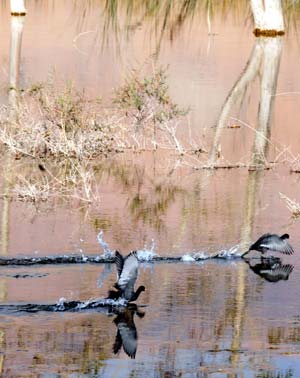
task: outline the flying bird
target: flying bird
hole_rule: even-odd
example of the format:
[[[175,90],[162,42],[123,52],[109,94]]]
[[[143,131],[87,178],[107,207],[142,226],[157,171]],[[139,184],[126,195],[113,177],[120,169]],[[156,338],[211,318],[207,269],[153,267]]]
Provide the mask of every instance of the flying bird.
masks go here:
[[[114,299],[123,298],[130,302],[137,300],[141,292],[145,291],[145,287],[143,285],[138,287],[138,288],[135,292],[134,288],[138,274],[138,267],[139,263],[137,258],[136,251],[132,252],[125,257],[123,257],[117,250],[115,256],[115,261],[117,269],[117,277],[118,279],[114,286],[117,290],[110,290],[108,294],[108,299]]]
[[[290,255],[294,253],[294,251],[292,247],[286,240],[290,238],[288,234],[284,234],[281,236],[274,234],[267,233],[263,235],[255,242],[255,243],[250,246],[249,250],[245,252],[242,256],[243,257],[247,254],[252,250],[255,250],[262,253],[263,254],[269,251],[279,252],[283,254]]]

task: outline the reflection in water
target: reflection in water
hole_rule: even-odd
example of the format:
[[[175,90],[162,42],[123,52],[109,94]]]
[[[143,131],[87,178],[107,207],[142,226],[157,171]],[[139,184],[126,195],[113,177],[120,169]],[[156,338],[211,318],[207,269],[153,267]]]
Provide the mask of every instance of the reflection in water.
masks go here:
[[[161,49],[164,38],[173,41],[185,25],[189,23],[191,25],[196,20],[207,24],[207,34],[211,33],[211,22],[215,14],[218,14],[225,18],[228,12],[234,13],[247,12],[247,0],[239,1],[239,6],[237,7],[231,2],[207,1],[183,0],[179,1],[159,0],[161,1],[151,0],[142,1],[136,0],[123,0],[122,2],[116,1],[99,1],[96,8],[92,2],[87,1],[81,6],[79,15],[75,18],[78,24],[78,31],[84,33],[86,30],[87,19],[92,12],[100,11],[103,18],[103,22],[102,29],[98,27],[97,40],[102,36],[102,43],[108,40],[112,33],[116,41],[118,50],[121,51],[122,38],[127,40],[139,31],[145,23],[150,30],[147,34],[155,38],[156,45],[153,54],[157,56]],[[74,11],[76,6],[74,4]]]
[[[10,47],[9,76],[9,93],[10,115],[11,119],[14,120],[18,117],[18,91],[21,56],[21,51],[22,39],[25,17],[26,12],[23,1],[19,1],[11,0],[11,24]],[[4,162],[3,183],[3,198],[2,221],[1,233],[2,253],[3,255],[7,255],[9,242],[9,224],[10,204],[11,202],[10,195],[12,183],[12,171],[13,173],[11,157],[7,156]]]
[[[146,313],[139,311],[138,307],[134,304],[130,304],[127,308],[122,308],[117,310],[118,314],[114,321],[117,328],[117,332],[113,346],[113,350],[114,354],[118,354],[122,347],[125,353],[131,358],[135,358],[137,349],[138,339],[138,335],[134,320],[135,313],[139,318],[143,318]]]
[[[259,67],[262,65],[260,87],[260,102],[258,116],[258,127],[255,131],[255,135],[249,172],[247,190],[244,211],[244,223],[242,230],[241,242],[244,248],[248,248],[250,243],[255,212],[256,198],[256,194],[258,187],[258,183],[262,175],[257,168],[264,168],[267,163],[267,155],[270,139],[270,123],[272,107],[275,97],[276,89],[282,46],[282,38],[257,38],[255,44],[254,49],[250,61],[258,61],[253,66],[252,78],[259,73]],[[249,62],[247,66],[250,67]]]
[[[8,255],[9,243],[9,236],[10,214],[10,207],[11,201],[10,194],[12,183],[11,185],[12,169],[12,163],[9,155],[4,161],[3,178],[3,188],[2,192],[3,194],[3,198],[1,226],[1,245],[2,249],[1,254],[4,256]]]
[[[17,102],[20,66],[22,37],[26,11],[23,0],[11,0],[11,24],[10,47],[9,81],[9,93],[10,115],[12,120],[16,119],[18,106]],[[1,246],[2,248],[1,255],[8,255],[9,240],[10,206],[11,200],[9,195],[11,190],[11,184],[12,170],[11,159],[9,155],[4,163],[3,182],[3,198],[1,226]],[[0,299],[3,301],[7,296],[7,282],[1,279],[0,282]],[[4,329],[0,328],[0,346],[2,352],[4,350],[6,334]],[[4,358],[4,354],[1,352],[0,361],[0,375],[2,376],[3,372]]]
[[[255,131],[255,135],[249,171],[243,218],[243,223],[241,229],[241,249],[248,248],[251,238],[255,212],[256,202],[256,194],[260,175],[259,168],[264,168],[267,161],[266,157],[270,140],[270,122],[272,106],[275,94],[281,53],[282,40],[278,38],[274,39],[264,38],[257,38],[254,45],[251,55],[243,72],[231,90],[223,106],[216,128],[209,161],[211,166],[215,166],[219,157],[220,145],[222,133],[227,124],[230,112],[236,103],[242,104],[248,87],[257,75],[261,74],[260,85],[260,102],[258,114],[258,127]],[[235,299],[236,303],[233,321],[233,328],[234,332],[231,347],[232,353],[230,359],[233,367],[237,366],[239,362],[240,356],[238,352],[241,346],[246,308],[245,298],[246,286],[246,272],[245,267],[240,265],[237,274],[238,278]],[[277,277],[283,276],[282,269],[277,271]]]
[[[19,78],[20,69],[21,53],[22,38],[25,19],[25,14],[21,15],[11,15],[11,30],[10,53],[10,67],[9,82],[10,86],[9,97],[9,101],[11,108],[11,117],[13,118],[17,117],[17,110]]]
[[[277,282],[283,280],[288,280],[289,276],[292,272],[294,268],[294,266],[290,264],[282,264],[281,259],[267,258],[269,259],[264,259],[259,263],[255,263],[250,259],[245,260],[249,267],[253,272],[261,277],[265,280],[269,282]]]
[[[249,127],[255,132],[255,138],[250,165],[251,169],[264,168],[267,161],[266,158],[268,147],[270,140],[270,122],[276,90],[282,47],[282,38],[256,38],[256,40],[249,59],[244,70],[232,88],[222,108],[215,130],[209,161],[210,165],[214,166],[217,160],[220,156],[220,146],[222,133],[228,124],[228,119],[231,111],[237,103],[241,106],[245,100],[245,95],[249,86],[258,75],[260,78],[260,101],[258,113],[258,126],[256,130],[250,126],[238,120],[244,127]]]
[[[142,222],[145,225],[153,227],[157,230],[161,231],[166,229],[164,215],[169,211],[171,207],[180,197],[184,198],[191,194],[183,188],[182,183],[176,183],[177,164],[170,161],[170,167],[164,156],[157,156],[155,153],[150,155],[149,161],[147,163],[147,172],[145,165],[141,165],[137,162],[124,162],[119,159],[105,161],[97,166],[98,179],[104,182],[105,176],[116,182],[117,186],[127,193],[126,207],[134,223]],[[96,229],[102,228],[109,220],[100,219],[98,214],[93,221]],[[108,222],[113,226],[117,220]],[[161,162],[156,162],[157,158]]]
[[[220,150],[221,137],[224,130],[228,123],[228,119],[233,107],[237,103],[242,104],[245,98],[246,91],[248,87],[252,82],[255,78],[258,73],[262,58],[263,50],[261,47],[260,40],[256,38],[256,40],[249,59],[242,73],[232,88],[227,97],[225,102],[222,107],[215,130],[211,149],[210,153],[209,162],[212,166],[216,164],[217,160],[220,156],[219,152]]]

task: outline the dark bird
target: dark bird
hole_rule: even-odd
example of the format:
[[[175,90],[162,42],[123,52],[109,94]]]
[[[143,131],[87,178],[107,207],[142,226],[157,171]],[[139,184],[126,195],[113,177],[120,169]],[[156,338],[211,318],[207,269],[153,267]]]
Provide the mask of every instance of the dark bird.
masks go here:
[[[137,279],[138,273],[138,267],[139,263],[136,255],[136,251],[132,252],[124,258],[117,250],[115,256],[115,261],[117,269],[117,277],[118,279],[114,286],[118,290],[110,290],[108,294],[108,299],[114,299],[123,298],[130,302],[137,300],[141,292],[145,291],[145,286],[139,286],[135,292],[134,289],[135,283]]]
[[[138,339],[138,335],[136,327],[134,321],[134,315],[137,314],[140,318],[144,317],[145,313],[137,311],[137,307],[135,304],[131,304],[129,307],[120,309],[117,316],[114,320],[114,322],[117,327],[117,332],[113,346],[113,350],[114,354],[118,354],[122,346],[125,353],[131,358],[135,358],[137,347]]]
[[[273,282],[274,283],[283,280],[288,280],[289,276],[293,270],[294,266],[289,264],[282,265],[280,259],[264,259],[263,262],[253,265],[252,266],[250,261],[246,261],[249,267],[253,272],[269,282]]]
[[[42,171],[46,171],[45,167],[40,163],[38,164],[38,168]]]
[[[250,246],[249,250],[245,252],[242,256],[243,257],[247,254],[252,250],[255,250],[260,252],[263,254],[269,251],[279,252],[283,254],[290,255],[294,253],[294,251],[292,247],[286,240],[290,238],[288,234],[284,234],[281,236],[274,234],[267,233],[263,235],[262,235],[255,243]]]

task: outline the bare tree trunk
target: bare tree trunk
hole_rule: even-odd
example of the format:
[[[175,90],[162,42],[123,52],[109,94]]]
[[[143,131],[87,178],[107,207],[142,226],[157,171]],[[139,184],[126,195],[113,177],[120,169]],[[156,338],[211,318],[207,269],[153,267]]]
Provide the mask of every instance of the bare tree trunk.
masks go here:
[[[10,0],[11,12],[12,15],[24,15],[26,14],[26,10],[24,2],[24,0]]]
[[[243,217],[243,224],[241,230],[241,250],[247,250],[250,245],[253,225],[255,220],[256,196],[262,175],[261,169],[265,168],[270,140],[270,122],[274,100],[274,95],[276,92],[278,75],[282,50],[282,38],[260,38],[255,41],[261,48],[263,52],[263,62],[261,72],[260,95],[260,102],[258,114],[258,124],[253,145],[251,163],[250,162],[249,172]]]
[[[255,137],[250,168],[258,169],[259,167],[263,168],[266,163],[266,159],[270,142],[270,120],[275,97],[273,96],[276,92],[280,61],[282,50],[282,38],[261,38],[257,40],[260,44],[263,50],[263,64],[261,72],[260,99],[258,118],[258,126],[255,135]]]
[[[251,6],[254,19],[255,27],[254,32],[256,36],[269,36],[284,35],[284,21],[283,17],[281,0],[251,0]]]
[[[252,82],[258,73],[262,61],[263,51],[259,43],[255,43],[253,48],[249,59],[245,68],[235,84],[229,93],[223,106],[215,129],[214,139],[212,143],[212,146],[209,157],[209,164],[212,168],[215,166],[218,159],[218,152],[220,144],[222,133],[226,126],[230,112],[233,106],[241,97],[250,83]]]

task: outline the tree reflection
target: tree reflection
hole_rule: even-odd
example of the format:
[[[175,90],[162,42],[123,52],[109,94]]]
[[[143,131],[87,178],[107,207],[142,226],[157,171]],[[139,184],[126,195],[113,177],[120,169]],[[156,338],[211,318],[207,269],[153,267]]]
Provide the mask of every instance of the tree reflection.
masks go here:
[[[127,195],[126,206],[131,216],[131,218],[135,223],[141,221],[146,225],[152,226],[157,230],[161,230],[166,226],[163,217],[172,205],[178,198],[178,196],[187,194],[181,185],[176,183],[175,174],[176,176],[176,162],[168,166],[164,166],[165,161],[160,165],[156,160],[156,155],[154,152],[146,169],[145,165],[141,165],[137,162],[134,164],[123,162],[119,159],[109,161],[105,161],[97,167],[97,177],[103,181],[107,178],[114,179],[117,184],[119,189],[126,191]],[[96,218],[93,222],[97,230],[99,225],[104,222]]]
[[[233,88],[225,103],[222,111],[226,116],[221,117],[215,135],[214,144],[211,153],[211,163],[215,161],[216,155],[216,146],[218,145],[222,131],[225,125],[224,121],[227,119],[227,113],[231,106],[230,103],[235,102],[238,98],[238,92],[241,96],[245,91],[247,87],[256,76],[260,74],[260,101],[258,113],[258,126],[255,132],[255,136],[252,151],[252,155],[249,167],[248,181],[244,203],[243,223],[241,229],[241,248],[248,248],[251,238],[256,206],[256,195],[261,175],[260,170],[265,168],[267,163],[267,158],[270,141],[270,122],[276,89],[282,46],[282,38],[256,38],[254,46],[251,56],[247,64],[246,69]],[[240,266],[238,273],[238,282],[236,290],[236,299],[238,304],[233,324],[234,333],[232,344],[232,350],[235,351],[239,349],[241,344],[243,330],[243,326],[246,310],[246,274],[244,266]],[[231,357],[233,365],[236,366],[240,357],[236,352]],[[277,279],[279,280],[281,276],[278,271]],[[260,271],[258,266],[256,272]]]
[[[243,104],[246,92],[256,77],[260,77],[260,100],[258,112],[258,126],[256,130],[251,128],[255,134],[255,138],[250,163],[250,168],[254,170],[258,168],[264,168],[267,162],[266,157],[270,141],[270,122],[276,90],[279,67],[282,49],[282,38],[256,38],[256,40],[249,59],[244,70],[230,91],[223,106],[214,132],[214,136],[210,153],[209,163],[211,167],[215,166],[219,157],[219,152],[222,134],[227,125],[230,114],[236,104]],[[248,127],[246,123],[241,122],[242,127]]]
[[[233,2],[225,0],[221,2],[216,0],[203,1],[187,0],[174,1],[166,0],[159,1],[153,0],[147,0],[143,1],[135,0],[115,1],[106,0],[99,2],[103,17],[103,26],[101,33],[103,41],[107,40],[112,32],[115,37],[119,45],[119,36],[124,35],[128,38],[138,31],[141,26],[145,23],[151,28],[151,35],[155,36],[156,44],[155,54],[159,53],[163,39],[166,35],[171,42],[186,24],[191,24],[197,20],[197,22],[206,22],[209,34],[211,30],[211,19],[217,14],[225,19],[229,11],[236,14],[244,13],[246,17],[249,11],[248,4],[246,0],[239,1],[238,7]],[[79,25],[85,25],[84,19],[91,10],[91,4],[95,5],[95,1],[87,1],[85,5],[85,10],[81,13]]]

